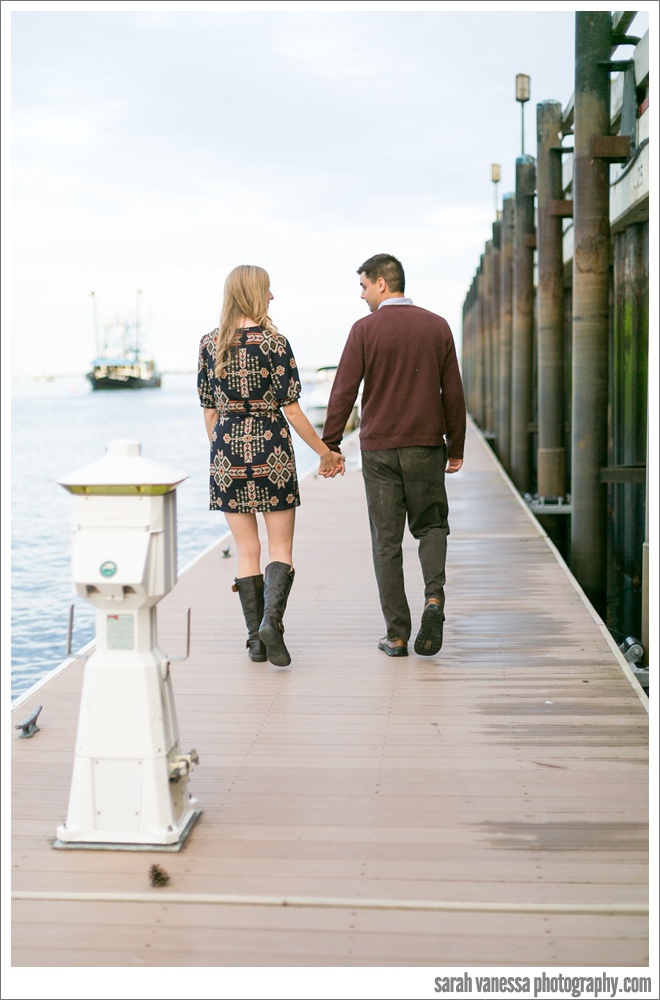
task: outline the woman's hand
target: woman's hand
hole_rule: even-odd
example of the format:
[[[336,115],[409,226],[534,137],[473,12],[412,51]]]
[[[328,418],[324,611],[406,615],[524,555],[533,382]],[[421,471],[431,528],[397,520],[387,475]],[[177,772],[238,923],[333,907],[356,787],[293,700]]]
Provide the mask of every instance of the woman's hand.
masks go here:
[[[341,453],[332,451],[321,439],[307,417],[302,410],[299,403],[296,401],[281,407],[285,417],[305,443],[320,456],[319,474],[325,478],[334,478],[337,474],[344,475],[345,458]]]
[[[321,458],[319,469],[319,474],[325,478],[334,478],[337,474],[344,475],[345,471],[345,456],[339,452],[335,452],[329,449]]]
[[[209,439],[209,443],[212,443],[213,439],[213,432],[219,418],[219,414],[216,408],[205,408],[203,411],[204,421],[207,434]]]

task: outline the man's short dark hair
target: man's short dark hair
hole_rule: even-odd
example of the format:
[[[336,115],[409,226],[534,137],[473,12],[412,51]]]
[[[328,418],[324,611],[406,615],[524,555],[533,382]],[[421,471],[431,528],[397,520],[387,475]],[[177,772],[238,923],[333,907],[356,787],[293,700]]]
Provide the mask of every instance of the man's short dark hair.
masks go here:
[[[403,267],[399,260],[390,254],[376,254],[363,263],[357,270],[358,275],[364,273],[373,284],[379,277],[383,277],[391,292],[405,293],[405,275]]]

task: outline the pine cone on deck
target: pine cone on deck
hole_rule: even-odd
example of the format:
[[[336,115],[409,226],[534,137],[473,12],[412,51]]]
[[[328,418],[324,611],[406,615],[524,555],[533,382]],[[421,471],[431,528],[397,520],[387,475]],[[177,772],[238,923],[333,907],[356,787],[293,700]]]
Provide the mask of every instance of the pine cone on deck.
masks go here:
[[[169,882],[170,877],[166,871],[162,867],[157,864],[152,864],[149,871],[151,885],[157,887],[165,885]]]

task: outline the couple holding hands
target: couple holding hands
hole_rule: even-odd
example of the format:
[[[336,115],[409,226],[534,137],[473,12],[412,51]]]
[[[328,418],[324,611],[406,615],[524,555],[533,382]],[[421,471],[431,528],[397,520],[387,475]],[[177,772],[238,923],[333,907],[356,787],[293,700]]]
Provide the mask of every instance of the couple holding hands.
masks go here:
[[[465,400],[454,339],[444,318],[414,305],[405,295],[405,275],[400,261],[388,254],[377,254],[358,267],[361,295],[370,312],[352,326],[333,383],[322,435],[318,435],[299,405],[301,385],[292,348],[269,317],[270,279],[265,269],[251,265],[236,266],[226,278],[219,326],[199,342],[197,389],[210,445],[210,509],[223,512],[239,553],[234,589],[239,595],[248,633],[246,644],[251,661],[286,666],[292,661],[284,641],[284,614],[295,574],[292,555],[296,507],[301,503],[290,427],[320,456],[319,475],[329,479],[346,472],[340,445],[347,422],[363,384],[360,443],[374,566],[387,631],[377,646],[389,656],[408,656],[411,616],[403,581],[402,542],[406,521],[418,544],[424,584],[424,603],[414,649],[421,656],[438,654],[443,640],[448,512],[444,475],[461,469],[466,429]],[[264,515],[269,559],[262,575],[257,513]]]

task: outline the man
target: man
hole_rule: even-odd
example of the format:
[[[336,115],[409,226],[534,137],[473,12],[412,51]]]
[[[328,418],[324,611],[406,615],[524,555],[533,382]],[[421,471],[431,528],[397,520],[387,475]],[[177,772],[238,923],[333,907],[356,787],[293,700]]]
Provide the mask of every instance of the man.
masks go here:
[[[362,381],[363,385],[360,439],[363,472],[372,539],[373,561],[387,633],[377,644],[388,656],[407,656],[411,627],[411,615],[404,587],[402,545],[406,516],[411,534],[419,541],[419,556],[425,587],[425,600],[414,648],[417,655],[436,655],[443,643],[446,550],[449,531],[445,473],[456,473],[463,464],[466,412],[463,388],[452,332],[444,318],[414,305],[405,295],[405,275],[400,261],[388,254],[376,254],[358,268],[361,290],[371,315],[357,321],[351,329],[333,382],[322,438],[329,447],[337,452]]]

